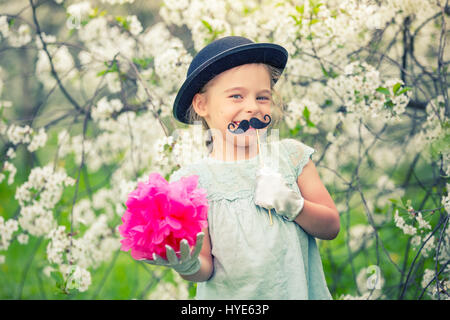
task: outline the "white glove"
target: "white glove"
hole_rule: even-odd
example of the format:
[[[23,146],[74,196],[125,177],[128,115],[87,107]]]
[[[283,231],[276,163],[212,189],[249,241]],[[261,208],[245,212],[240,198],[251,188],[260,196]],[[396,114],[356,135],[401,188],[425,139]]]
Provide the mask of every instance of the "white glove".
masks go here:
[[[200,261],[198,257],[202,247],[204,235],[204,233],[200,231],[197,235],[196,243],[193,251],[191,255],[190,248],[188,243],[186,239],[181,240],[180,245],[181,258],[179,259],[176,254],[174,250],[170,245],[166,245],[166,250],[167,260],[154,253],[153,254],[153,260],[142,260],[149,264],[156,265],[160,265],[173,268],[177,272],[182,275],[190,275],[196,273],[200,268]]]
[[[267,167],[261,167],[256,174],[256,183],[254,199],[255,203],[256,204],[267,209],[275,209],[275,212],[287,220],[292,221],[295,219],[303,208],[304,200],[302,196],[298,194],[288,186],[282,175]]]

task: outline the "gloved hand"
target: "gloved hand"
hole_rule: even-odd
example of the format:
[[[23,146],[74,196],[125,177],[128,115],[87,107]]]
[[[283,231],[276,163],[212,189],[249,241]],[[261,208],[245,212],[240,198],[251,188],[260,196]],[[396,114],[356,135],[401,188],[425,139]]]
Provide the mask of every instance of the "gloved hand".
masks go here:
[[[256,174],[256,184],[254,198],[255,204],[256,204],[267,209],[275,209],[275,212],[285,218],[286,220],[293,221],[298,215],[303,208],[304,200],[302,196],[291,189],[289,187],[280,173],[276,172],[268,167],[261,167]]]
[[[190,253],[190,248],[188,243],[186,239],[183,239],[180,243],[180,249],[181,255],[180,260],[177,256],[174,250],[170,245],[166,245],[166,250],[167,260],[154,253],[153,254],[153,260],[142,260],[149,264],[156,265],[160,265],[173,268],[177,272],[182,275],[190,275],[196,273],[200,268],[200,261],[198,257],[202,247],[204,235],[203,231],[197,234],[196,244],[192,253]]]

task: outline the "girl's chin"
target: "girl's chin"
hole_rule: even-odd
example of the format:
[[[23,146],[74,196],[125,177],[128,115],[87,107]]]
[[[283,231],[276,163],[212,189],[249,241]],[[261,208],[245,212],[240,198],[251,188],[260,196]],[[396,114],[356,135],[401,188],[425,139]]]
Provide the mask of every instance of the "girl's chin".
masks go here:
[[[257,141],[256,132],[253,133],[248,131],[244,133],[235,137],[234,136],[233,142],[235,146],[240,147],[247,147],[251,145],[254,145]]]
[[[230,132],[226,132],[226,136],[225,140],[226,140],[228,145],[232,145],[238,147],[247,147],[258,144],[257,143],[257,130],[253,128],[249,128],[248,130],[243,133],[239,134],[234,134]],[[258,133],[260,137],[265,134],[265,129],[260,129]]]

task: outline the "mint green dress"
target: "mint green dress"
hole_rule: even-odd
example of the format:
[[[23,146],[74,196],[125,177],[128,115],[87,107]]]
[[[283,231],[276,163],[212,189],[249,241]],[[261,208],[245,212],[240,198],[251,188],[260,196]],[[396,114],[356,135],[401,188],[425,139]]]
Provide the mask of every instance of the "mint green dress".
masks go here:
[[[254,204],[255,175],[262,157],[265,165],[269,165],[281,173],[290,187],[300,193],[297,183],[297,178],[315,150],[308,146],[294,139],[285,139],[274,142],[261,141],[261,151],[255,158],[233,161],[224,161],[206,157],[179,169],[172,174],[170,181],[177,181],[181,176],[199,175],[199,187],[207,189],[209,207],[208,214],[208,224],[214,267],[213,274],[209,280],[197,284],[196,299],[315,299],[332,299],[325,280],[321,259],[315,238],[304,231],[297,223],[288,221],[272,211],[273,225],[270,225],[268,210]]]

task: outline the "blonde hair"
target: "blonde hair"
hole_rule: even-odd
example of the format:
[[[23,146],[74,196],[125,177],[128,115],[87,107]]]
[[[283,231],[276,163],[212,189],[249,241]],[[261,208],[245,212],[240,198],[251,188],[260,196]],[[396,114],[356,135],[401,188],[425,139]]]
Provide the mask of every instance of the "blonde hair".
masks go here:
[[[283,116],[283,105],[282,98],[274,88],[275,84],[281,76],[281,70],[277,68],[267,64],[261,63],[266,67],[271,79],[272,101],[272,106],[274,107],[272,115],[272,122],[275,127],[281,120]],[[197,114],[194,109],[192,103],[187,111],[187,118],[189,123],[192,124],[196,122],[202,122],[202,128],[207,131],[210,129],[205,119]],[[213,139],[211,135],[209,134],[205,142],[205,144],[208,149],[210,154],[212,151],[212,145]],[[214,77],[200,89],[198,93],[205,93],[208,89],[214,79]]]

